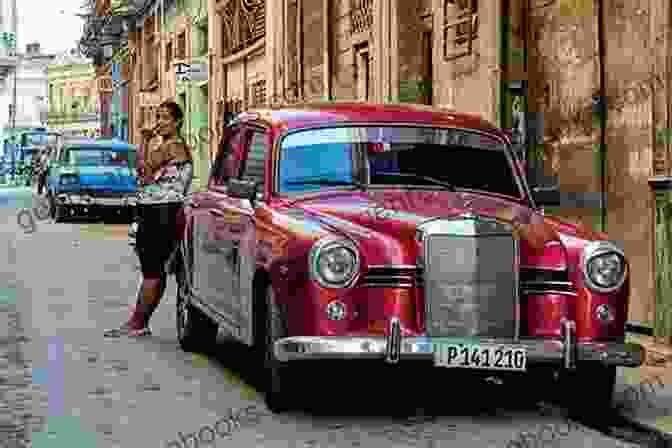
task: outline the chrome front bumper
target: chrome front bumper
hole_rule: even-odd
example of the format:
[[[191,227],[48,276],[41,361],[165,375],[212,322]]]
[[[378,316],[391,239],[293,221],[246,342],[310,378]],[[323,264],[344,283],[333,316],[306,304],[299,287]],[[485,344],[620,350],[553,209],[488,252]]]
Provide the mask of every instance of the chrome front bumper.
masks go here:
[[[84,207],[124,207],[137,205],[137,200],[135,196],[103,197],[99,197],[71,194],[59,194],[57,197],[61,204],[66,205]]]
[[[398,324],[393,318],[390,323],[391,336],[387,337],[290,337],[281,339],[275,342],[274,349],[276,358],[283,362],[307,359],[380,359],[390,363],[408,359],[432,360],[434,355],[432,339],[427,337],[399,337]],[[472,344],[479,343],[512,346],[526,349],[528,364],[557,364],[567,369],[575,368],[577,362],[594,361],[613,366],[636,367],[643,363],[645,352],[639,344],[611,342],[577,343],[573,331],[573,322],[567,322],[564,326],[565,332],[563,339],[541,339],[497,340],[457,338],[440,338],[441,343]]]

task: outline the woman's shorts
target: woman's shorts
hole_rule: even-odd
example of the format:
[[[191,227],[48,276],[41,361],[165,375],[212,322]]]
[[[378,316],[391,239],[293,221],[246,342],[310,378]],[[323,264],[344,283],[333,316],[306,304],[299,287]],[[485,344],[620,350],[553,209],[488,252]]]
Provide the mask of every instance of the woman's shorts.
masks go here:
[[[140,260],[141,268],[144,278],[160,278],[165,274],[166,264],[178,244],[179,215],[182,211],[182,203],[138,205],[138,220],[139,224],[136,239],[136,247]]]

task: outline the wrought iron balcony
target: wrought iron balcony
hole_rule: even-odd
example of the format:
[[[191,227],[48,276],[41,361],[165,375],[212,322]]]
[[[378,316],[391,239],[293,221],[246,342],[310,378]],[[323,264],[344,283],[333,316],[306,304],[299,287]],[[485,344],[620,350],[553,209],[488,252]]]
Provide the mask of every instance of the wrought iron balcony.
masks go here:
[[[373,24],[373,0],[351,0],[351,7],[350,11],[351,21],[351,32],[354,34],[361,33],[370,30]]]

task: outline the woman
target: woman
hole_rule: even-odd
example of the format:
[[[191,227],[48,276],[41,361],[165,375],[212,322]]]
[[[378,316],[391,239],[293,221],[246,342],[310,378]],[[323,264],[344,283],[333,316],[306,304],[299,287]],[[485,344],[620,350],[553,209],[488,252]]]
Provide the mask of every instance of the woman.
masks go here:
[[[142,273],[142,282],[138,292],[137,302],[128,321],[116,329],[106,331],[105,336],[116,337],[125,335],[132,336],[150,335],[149,322],[165,291],[167,274],[165,266],[177,248],[182,219],[182,208],[184,197],[189,191],[193,175],[193,162],[190,148],[183,141],[181,134],[183,115],[180,105],[168,100],[159,106],[157,126],[152,130],[142,129],[143,141],[139,152],[138,175],[138,226],[136,238],[136,250],[139,256]],[[161,142],[156,148],[149,145],[155,135],[161,136]]]

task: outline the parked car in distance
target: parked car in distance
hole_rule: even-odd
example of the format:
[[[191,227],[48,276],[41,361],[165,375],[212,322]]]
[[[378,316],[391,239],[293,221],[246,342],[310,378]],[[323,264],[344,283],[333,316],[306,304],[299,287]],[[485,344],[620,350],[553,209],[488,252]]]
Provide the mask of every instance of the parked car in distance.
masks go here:
[[[258,353],[265,377],[267,406],[276,413],[293,407],[296,390],[288,386],[289,370],[307,365],[296,360],[342,359],[344,364],[367,358],[402,366],[418,365],[406,360],[417,360],[444,370],[447,378],[458,369],[468,369],[474,377],[507,376],[530,379],[530,384],[551,384],[571,409],[598,412],[611,404],[617,366],[636,367],[643,362],[643,347],[624,342],[629,300],[628,264],[622,249],[603,234],[543,214],[543,205],[558,205],[559,196],[547,191],[531,192],[505,133],[478,116],[411,105],[381,105],[358,103],[324,103],[242,113],[226,127],[224,143],[215,158],[206,191],[192,193],[185,203],[185,227],[178,266],[177,331],[180,344],[186,351],[206,351],[220,328]]]
[[[114,140],[83,139],[79,140],[68,140],[60,149],[56,157],[50,164],[48,186],[48,197],[51,207],[52,218],[58,222],[69,216],[90,216],[110,212],[130,214],[136,203],[136,190],[135,161],[136,147],[127,143]]]

